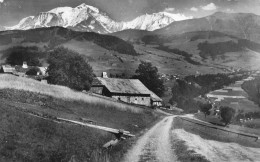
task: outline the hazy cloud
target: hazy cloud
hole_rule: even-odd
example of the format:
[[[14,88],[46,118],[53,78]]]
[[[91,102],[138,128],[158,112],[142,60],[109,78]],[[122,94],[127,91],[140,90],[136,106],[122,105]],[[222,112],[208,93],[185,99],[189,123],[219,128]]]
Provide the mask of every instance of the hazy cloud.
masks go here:
[[[163,11],[168,12],[172,12],[176,9],[174,8],[167,8]]]
[[[233,13],[236,12],[232,9],[229,8],[225,10],[225,11],[229,13]]]
[[[179,21],[188,19],[192,19],[194,17],[190,16],[187,16],[183,14],[179,13],[171,13],[165,12],[166,15],[172,18],[176,21]]]
[[[194,17],[190,16],[186,16],[185,14],[179,13],[174,13],[175,9],[176,8],[165,8],[163,12],[168,16],[174,19],[175,21],[179,21],[188,19],[192,19]]]
[[[5,0],[0,0],[0,3],[3,3],[4,1]]]
[[[198,10],[198,8],[194,7],[190,8],[191,11],[197,12]]]
[[[200,7],[204,10],[211,11],[212,10],[216,10],[217,8],[217,6],[213,3],[211,3],[205,6]]]

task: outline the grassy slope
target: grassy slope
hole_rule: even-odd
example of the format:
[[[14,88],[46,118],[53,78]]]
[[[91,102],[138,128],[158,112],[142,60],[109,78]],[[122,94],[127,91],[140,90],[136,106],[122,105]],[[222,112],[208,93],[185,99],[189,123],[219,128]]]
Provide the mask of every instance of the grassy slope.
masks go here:
[[[38,161],[38,159],[43,159],[43,161],[61,161],[61,159],[67,161],[73,157],[80,161],[103,161],[107,156],[113,161],[117,161],[121,158],[123,154],[135,139],[126,140],[108,152],[101,149],[103,144],[114,138],[111,134],[93,129],[63,124],[59,124],[30,116],[16,109],[27,109],[41,113],[47,113],[52,115],[76,120],[81,117],[94,120],[97,124],[120,129],[124,129],[138,135],[146,128],[152,125],[155,121],[159,119],[160,115],[150,110],[142,109],[122,104],[115,103],[86,95],[78,92],[73,91],[64,87],[46,85],[36,81],[23,78],[18,78],[8,75],[0,75],[0,115],[1,124],[0,129],[0,161]]]
[[[79,160],[86,160],[91,158],[95,158],[94,153],[99,151],[103,141],[103,143],[109,139],[109,135],[99,131],[92,129],[87,129],[76,126],[69,125],[59,124],[33,117],[29,116],[18,111],[13,110],[10,106],[6,106],[1,104],[0,115],[1,113],[0,146],[0,161],[28,161],[26,162],[35,161],[61,161],[63,160],[68,161],[74,156]]]
[[[88,56],[85,58],[90,62],[93,67],[95,72],[100,75],[100,73],[104,71],[108,71],[111,69],[115,69],[120,71],[120,74],[126,70],[130,67],[121,62],[119,58],[114,56],[123,54],[130,58],[125,60],[131,60],[131,56],[138,55],[131,44],[124,41],[116,37],[107,35],[102,35],[94,33],[86,32],[78,32],[58,27],[53,27],[51,28],[41,28],[32,30],[24,31],[6,31],[0,32],[0,64],[4,64],[7,55],[5,54],[7,49],[14,46],[36,46],[40,48],[44,51],[51,50],[59,46],[65,46],[71,49],[74,49],[78,52],[84,56]],[[130,69],[133,71],[136,69]]]
[[[94,106],[98,103],[103,103],[100,105],[114,107],[115,109],[129,111],[137,113],[143,111],[140,109],[136,109],[136,107],[123,104],[121,104],[113,102],[87,95],[83,93],[74,91],[66,87],[54,85],[50,85],[42,83],[32,79],[30,79],[18,77],[11,75],[1,74],[0,77],[0,89],[11,89],[24,90],[26,91],[38,93],[60,99],[71,101],[81,101],[89,104],[93,104]]]
[[[105,42],[93,41],[96,40],[100,40],[101,39],[99,35],[94,35],[91,33],[85,33],[85,34],[74,32],[60,28],[52,28],[50,29],[40,29],[21,32],[19,31],[9,33],[0,33],[0,42],[3,42],[0,46],[0,63],[4,63],[5,57],[2,57],[6,49],[12,46],[22,45],[23,46],[38,46],[45,50],[51,49],[57,46],[62,45],[71,49],[75,50],[81,54],[86,57],[86,58],[93,68],[95,73],[99,75],[104,71],[114,74],[133,74],[140,63],[141,60],[146,61],[150,61],[159,68],[159,71],[168,74],[181,74],[185,75],[194,74],[198,71],[205,73],[211,73],[224,72],[220,69],[209,69],[208,66],[200,66],[194,65],[189,63],[186,58],[179,55],[170,53],[147,46],[139,45],[135,45],[135,50],[139,55],[131,55],[130,52],[123,52],[115,49],[121,47],[121,43],[125,43],[127,42],[116,40],[112,40],[113,44],[113,49],[106,48],[107,44]],[[24,37],[24,41],[18,42],[12,41],[11,37]],[[182,42],[182,38],[178,39],[174,43],[181,42],[189,47],[191,44],[186,44]],[[128,46],[122,46],[122,48],[128,49]],[[129,44],[129,49],[133,50],[131,45]],[[197,61],[197,58],[191,58]],[[125,35],[131,34],[130,32]],[[139,35],[138,33],[135,35]]]
[[[260,58],[260,56],[257,51],[259,51],[258,46],[256,43],[244,40],[225,34],[217,32],[211,31],[200,31],[198,32],[191,32],[182,34],[174,35],[147,35],[138,39],[140,40],[132,42],[138,43],[139,41],[143,41],[145,45],[135,45],[139,47],[137,50],[139,54],[144,54],[140,57],[144,57],[148,60],[159,67],[159,69],[165,73],[174,73],[186,75],[195,74],[197,71],[203,74],[212,73],[221,73],[230,67],[239,68],[257,69],[260,67],[258,63]],[[185,52],[189,55],[186,56],[181,56],[180,53],[176,52],[177,50]],[[121,38],[127,41],[132,41],[124,36],[120,35],[120,39]]]
[[[232,66],[230,67],[240,68],[238,67],[255,69],[259,68],[259,64],[257,62],[260,58],[258,53],[253,51],[259,51],[255,48],[251,48],[254,50],[244,50],[244,47],[249,48],[255,44],[253,42],[249,42],[240,43],[244,41],[221,33],[198,32],[194,32],[190,33],[187,33],[176,36],[164,40],[164,45],[170,49],[174,49],[175,48],[193,55],[192,58],[195,61],[200,62],[204,65],[207,65],[216,69],[218,65],[222,65],[219,67]],[[206,69],[210,71],[209,68]]]
[[[105,71],[109,73],[116,74],[121,74],[123,73],[130,74],[134,72],[139,63],[135,58],[138,58],[138,56],[133,56],[125,54],[117,53],[119,52],[107,50],[97,45],[92,42],[82,41],[72,40],[62,45],[64,46],[75,51],[76,51],[86,58],[92,67],[93,67],[95,74],[99,76],[101,73]],[[131,60],[135,61],[137,62],[131,62]]]

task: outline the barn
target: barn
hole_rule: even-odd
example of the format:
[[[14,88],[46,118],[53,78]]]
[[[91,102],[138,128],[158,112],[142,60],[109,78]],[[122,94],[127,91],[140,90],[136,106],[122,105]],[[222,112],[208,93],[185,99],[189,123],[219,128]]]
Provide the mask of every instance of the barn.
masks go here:
[[[125,102],[133,104],[141,105],[146,106],[161,106],[162,104],[162,99],[161,99],[155,94],[146,87],[140,80],[136,79],[128,79],[108,78],[98,77],[94,79],[90,92],[109,97]]]

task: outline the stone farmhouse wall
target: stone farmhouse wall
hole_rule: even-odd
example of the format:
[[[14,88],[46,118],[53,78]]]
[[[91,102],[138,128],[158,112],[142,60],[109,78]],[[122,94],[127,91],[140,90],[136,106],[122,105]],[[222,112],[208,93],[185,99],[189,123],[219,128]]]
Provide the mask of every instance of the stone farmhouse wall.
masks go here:
[[[112,98],[125,102],[130,103],[136,104],[138,105],[151,106],[151,101],[150,97],[136,96],[112,96]]]

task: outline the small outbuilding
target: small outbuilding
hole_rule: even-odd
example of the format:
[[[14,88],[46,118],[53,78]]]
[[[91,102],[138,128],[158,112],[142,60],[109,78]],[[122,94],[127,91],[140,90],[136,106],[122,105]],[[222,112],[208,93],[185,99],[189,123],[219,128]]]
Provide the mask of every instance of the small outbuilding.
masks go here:
[[[0,73],[7,73],[11,74],[15,71],[15,67],[14,67],[10,65],[2,65],[0,71]]]
[[[41,79],[46,78],[47,75],[46,70],[47,72],[47,67],[30,66],[27,65],[27,62],[23,62],[23,65],[17,65],[13,66],[9,65],[2,65],[0,68],[0,73],[4,73],[11,74],[22,77],[28,77],[38,80],[43,80]],[[37,70],[35,75],[33,75],[27,76],[27,72],[33,69],[35,69]]]
[[[128,79],[108,78],[98,77],[94,79],[90,92],[109,97],[125,102],[133,104],[141,105],[146,106],[161,106],[162,104],[162,99],[161,99],[155,94],[146,87],[140,80],[136,79]]]

